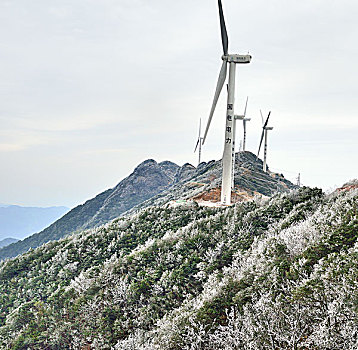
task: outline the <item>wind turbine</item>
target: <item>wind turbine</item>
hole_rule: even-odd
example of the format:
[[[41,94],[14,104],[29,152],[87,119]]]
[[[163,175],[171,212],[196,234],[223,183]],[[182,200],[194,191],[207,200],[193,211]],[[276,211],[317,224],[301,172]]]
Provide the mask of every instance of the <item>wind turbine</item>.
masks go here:
[[[258,158],[260,151],[263,139],[264,138],[265,138],[264,149],[264,154],[263,171],[266,172],[267,172],[267,131],[272,130],[273,130],[273,127],[269,127],[267,126],[269,118],[271,114],[271,111],[270,111],[266,120],[264,124],[263,125],[263,129],[260,142],[259,148],[258,152],[257,157]],[[261,110],[260,111],[262,120],[263,122],[263,118]]]
[[[251,120],[251,118],[246,118],[247,107],[248,103],[248,98],[247,96],[245,107],[244,114],[242,115],[235,115],[234,135],[234,139],[235,141],[236,125],[236,120],[242,120],[243,122],[244,135],[243,140],[243,151],[245,151],[246,143],[246,122]],[[241,152],[241,147],[240,150]]]
[[[244,115],[236,115],[234,116],[233,131],[233,137],[232,156],[232,188],[234,188],[234,183],[235,163],[235,153],[236,133],[236,121],[238,120],[242,120],[244,123],[244,142],[245,144],[246,132],[246,126],[245,119],[248,120],[252,120],[244,117],[246,117],[247,106],[248,102],[248,97],[247,97],[245,106]],[[241,141],[240,143],[240,152],[241,150]]]
[[[220,24],[223,50],[223,54],[222,58],[223,62],[219,76],[212,106],[203,139],[203,145],[205,142],[206,138],[217,103],[224,84],[226,80],[227,72],[227,66],[229,63],[229,76],[228,89],[227,106],[225,132],[225,139],[223,156],[222,160],[223,168],[222,177],[221,200],[222,204],[231,205],[231,195],[232,177],[234,140],[233,136],[234,120],[235,75],[236,71],[236,64],[243,64],[250,63],[251,59],[251,55],[228,54],[228,37],[223,12],[221,0],[218,0]]]
[[[201,162],[201,154],[202,144],[203,138],[201,136],[201,119],[200,117],[199,128],[199,133],[197,142],[194,152],[195,153],[198,148],[199,155],[198,156],[198,166]]]
[[[243,123],[244,134],[243,141],[243,149],[244,153],[246,150],[246,123],[249,121],[251,121],[251,118],[246,118],[247,105],[248,101],[248,97],[247,97],[245,109]]]

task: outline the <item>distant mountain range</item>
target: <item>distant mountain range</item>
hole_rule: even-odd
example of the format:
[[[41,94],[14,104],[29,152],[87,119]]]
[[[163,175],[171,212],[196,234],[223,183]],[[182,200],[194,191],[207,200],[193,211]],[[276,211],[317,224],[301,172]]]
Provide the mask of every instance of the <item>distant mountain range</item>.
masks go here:
[[[18,241],[18,239],[10,238],[6,238],[2,240],[0,240],[0,248],[1,248],[16,242]]]
[[[220,197],[221,169],[221,161],[204,162],[195,167],[188,163],[181,166],[169,161],[158,163],[154,160],[150,159],[143,162],[134,169],[133,173],[123,180],[116,186],[99,194],[95,197],[76,207],[45,229],[23,240],[0,249],[0,260],[18,255],[25,252],[30,248],[35,248],[47,242],[59,239],[73,232],[100,226],[122,215],[128,215],[139,209],[155,205],[162,205],[171,201],[192,199],[201,202],[209,201],[214,202],[218,201]],[[269,196],[277,192],[285,192],[296,187],[281,174],[262,172],[262,161],[250,152],[241,152],[236,155],[235,170],[235,190],[233,194],[233,201],[244,201],[252,198],[257,194]]]
[[[36,207],[25,207],[14,205],[10,205],[0,204],[0,240],[11,237],[18,239],[22,239],[29,235],[30,235],[43,229],[55,221],[69,210],[69,208],[63,207],[50,207],[46,208]]]

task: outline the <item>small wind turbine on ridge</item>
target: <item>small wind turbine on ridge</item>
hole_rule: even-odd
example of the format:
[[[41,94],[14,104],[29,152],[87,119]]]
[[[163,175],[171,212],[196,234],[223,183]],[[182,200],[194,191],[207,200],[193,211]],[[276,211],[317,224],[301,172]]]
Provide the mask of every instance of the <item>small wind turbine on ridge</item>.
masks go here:
[[[227,107],[225,129],[225,139],[223,156],[222,161],[223,166],[221,194],[221,203],[227,205],[231,205],[231,194],[233,170],[233,155],[235,152],[235,147],[233,134],[234,122],[234,110],[235,88],[235,82],[236,64],[246,64],[251,62],[251,55],[228,54],[228,38],[226,26],[224,18],[221,0],[218,0],[220,22],[223,53],[222,59],[223,61],[219,76],[212,106],[203,139],[203,145],[205,142],[206,138],[217,103],[224,84],[226,80],[227,72],[227,66],[229,63],[229,75],[227,103]]]
[[[246,134],[247,136],[246,127],[246,123],[252,120],[250,119],[252,118],[246,118],[247,105],[248,101],[248,97],[247,97],[245,109],[243,123],[244,134],[243,141],[243,152],[247,151],[246,150]]]
[[[243,115],[236,115],[234,116],[233,129],[233,138],[232,157],[232,188],[234,188],[234,184],[235,166],[235,152],[236,134],[236,121],[238,120],[242,120],[244,123],[244,143],[245,141],[246,135],[246,131],[245,126],[246,128],[245,120],[247,108],[248,101],[248,97],[247,96],[244,113]],[[241,151],[242,143],[240,140],[240,153]],[[247,119],[250,120],[252,119]]]
[[[195,153],[198,148],[198,166],[201,162],[201,156],[202,144],[203,138],[201,136],[201,119],[200,117],[199,126],[199,133],[197,142],[194,152]]]
[[[260,151],[263,139],[264,138],[265,138],[264,147],[264,152],[263,171],[266,172],[267,172],[267,131],[272,130],[273,130],[273,127],[269,127],[267,126],[271,113],[271,111],[270,111],[266,120],[264,124],[263,122],[263,128],[258,152],[257,156],[257,160],[260,152]],[[264,119],[261,110],[260,111],[262,122]]]
[[[240,151],[245,151],[246,145],[246,122],[250,121],[252,119],[250,118],[246,118],[246,115],[248,103],[248,98],[247,96],[244,113],[243,115],[235,115],[234,135],[234,139],[235,139],[236,127],[236,120],[242,120],[243,122],[244,135],[243,138],[243,143],[242,150],[240,146]]]

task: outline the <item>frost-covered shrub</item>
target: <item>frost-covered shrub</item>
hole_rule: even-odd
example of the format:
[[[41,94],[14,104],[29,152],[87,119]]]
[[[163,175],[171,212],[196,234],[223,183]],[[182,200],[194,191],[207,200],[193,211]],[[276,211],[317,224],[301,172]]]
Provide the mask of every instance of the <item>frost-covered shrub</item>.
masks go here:
[[[304,188],[288,194],[279,194],[272,198],[256,199],[252,202],[237,204],[230,208],[170,207],[154,207],[139,211],[129,218],[116,220],[102,227],[77,233],[57,242],[51,242],[24,255],[0,264],[0,347],[6,349],[134,349],[138,350],[215,349],[357,349],[358,261],[358,235],[357,190],[343,191],[324,196],[320,190]]]

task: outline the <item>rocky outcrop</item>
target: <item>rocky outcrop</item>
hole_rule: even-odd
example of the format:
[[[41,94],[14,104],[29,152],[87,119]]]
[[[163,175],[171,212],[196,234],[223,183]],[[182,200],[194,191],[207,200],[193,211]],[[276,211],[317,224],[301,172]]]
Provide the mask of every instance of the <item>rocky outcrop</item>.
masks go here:
[[[358,189],[358,179],[354,179],[346,183],[341,187],[337,189],[338,192],[345,191],[350,191]]]

